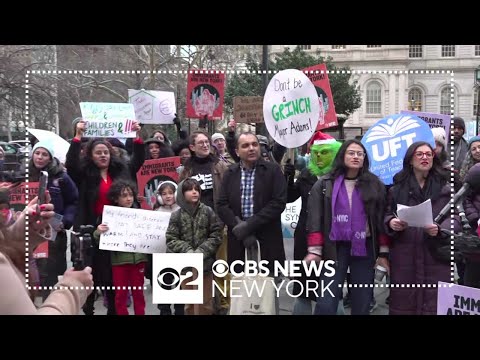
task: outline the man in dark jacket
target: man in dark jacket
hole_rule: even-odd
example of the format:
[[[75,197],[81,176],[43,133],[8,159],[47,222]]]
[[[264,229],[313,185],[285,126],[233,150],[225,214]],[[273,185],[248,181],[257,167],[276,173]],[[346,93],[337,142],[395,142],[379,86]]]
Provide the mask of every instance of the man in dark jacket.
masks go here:
[[[281,170],[277,164],[260,159],[260,145],[255,133],[243,133],[237,138],[236,152],[240,159],[240,162],[229,167],[224,175],[217,206],[218,214],[223,222],[228,226],[228,245],[227,252],[229,265],[236,260],[245,260],[245,248],[255,247],[257,238],[260,244],[262,260],[267,260],[269,269],[273,270],[274,261],[285,262],[285,255],[281,224],[281,214],[284,210],[286,205],[286,182]]]
[[[459,171],[464,160],[468,152],[468,142],[462,137],[465,133],[465,123],[463,119],[459,117],[453,117],[454,129],[453,138],[454,144],[454,170]]]

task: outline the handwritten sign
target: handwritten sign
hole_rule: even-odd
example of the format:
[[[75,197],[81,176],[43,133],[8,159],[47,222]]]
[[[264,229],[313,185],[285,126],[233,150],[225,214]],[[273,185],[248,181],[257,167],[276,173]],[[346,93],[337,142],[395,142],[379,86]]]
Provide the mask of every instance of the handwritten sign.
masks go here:
[[[298,70],[292,69],[287,69],[279,72],[273,77],[268,86],[264,97],[263,106],[263,112],[266,126],[269,133],[276,142],[288,148],[295,148],[303,145],[309,140],[315,131],[319,118],[320,108],[317,93],[314,86],[305,74]]]
[[[146,90],[138,90],[128,89],[129,102],[134,105],[135,115],[135,119],[142,124],[173,124],[173,120],[176,112],[175,98],[173,92]]]
[[[162,253],[166,252],[166,240],[165,235],[169,222],[171,214],[166,212],[155,211],[109,206],[105,206],[103,213],[102,222],[108,225],[110,230],[101,235],[100,240],[99,248],[103,250],[142,253]]]
[[[16,211],[23,211],[26,205],[26,201],[27,189],[28,187],[28,196],[29,196],[28,200],[30,201],[34,199],[38,194],[39,182],[23,182],[9,191],[10,194],[9,199],[11,207]]]
[[[446,135],[447,145],[449,143],[450,135],[450,128],[451,116],[444,114],[429,113],[414,111],[401,111],[401,113],[412,114],[420,118],[428,124],[430,128],[441,127],[445,130]]]
[[[237,123],[259,123],[263,122],[263,96],[243,96],[241,97],[234,97],[233,106],[234,104],[234,117]]]
[[[325,64],[319,64],[314,66],[302,69],[310,80],[314,85],[318,96],[320,107],[319,121],[316,130],[320,130],[338,125],[336,112],[326,66]]]
[[[135,112],[132,104],[122,103],[107,103],[85,102],[81,102],[80,105],[82,116],[86,123],[85,137],[105,137],[128,138],[133,138],[136,136],[136,132],[132,129],[135,121]]]
[[[426,141],[435,149],[434,138],[432,132],[427,124],[421,119],[414,115],[408,114],[395,114],[385,117],[377,122],[366,132],[361,141],[367,151],[370,164],[370,171],[379,177],[385,185],[389,185],[393,183],[393,176],[403,168],[403,160],[409,146],[413,143],[419,141]]]
[[[192,71],[188,74],[187,93],[187,101],[186,116],[192,118],[203,118],[206,114],[209,119],[214,118],[221,118],[223,111],[224,96],[225,74],[219,73],[209,73],[205,70],[201,70],[197,71]]]
[[[180,157],[170,157],[160,159],[146,160],[140,169],[137,173],[137,181],[139,189],[139,195],[144,198],[141,203],[141,207],[147,210],[151,210],[156,202],[156,197],[155,192],[159,184],[164,181],[172,181],[177,183],[179,174],[175,169],[180,166]]]
[[[437,315],[480,315],[480,289],[474,288],[442,282],[438,282]]]

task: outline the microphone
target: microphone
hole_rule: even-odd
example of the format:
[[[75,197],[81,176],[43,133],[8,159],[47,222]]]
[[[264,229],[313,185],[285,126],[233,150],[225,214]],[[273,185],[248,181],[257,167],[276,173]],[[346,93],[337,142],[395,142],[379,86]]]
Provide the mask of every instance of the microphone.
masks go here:
[[[452,201],[454,206],[461,201],[466,193],[471,189],[475,192],[480,191],[480,162],[472,166],[465,177],[464,183],[460,190],[455,194]],[[434,220],[436,223],[440,223],[444,221],[446,217],[450,214],[451,203],[448,203],[440,212]]]

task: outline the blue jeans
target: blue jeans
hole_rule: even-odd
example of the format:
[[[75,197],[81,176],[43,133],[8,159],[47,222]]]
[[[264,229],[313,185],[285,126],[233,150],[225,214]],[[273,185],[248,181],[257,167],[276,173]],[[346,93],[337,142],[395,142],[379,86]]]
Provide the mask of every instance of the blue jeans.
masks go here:
[[[335,315],[338,309],[338,305],[343,296],[342,287],[346,277],[348,267],[350,267],[350,273],[351,285],[362,284],[362,287],[350,287],[351,299],[351,315],[369,315],[369,305],[372,299],[372,288],[363,286],[373,284],[374,280],[374,268],[375,260],[373,256],[372,242],[371,238],[367,238],[366,242],[367,246],[367,256],[363,257],[350,256],[351,243],[347,242],[337,242],[337,260],[335,264],[335,275],[332,277],[326,277],[322,274],[320,278],[326,287],[333,279],[332,285],[329,288],[335,296],[333,296],[326,290],[323,295],[318,297],[314,313],[316,315]]]

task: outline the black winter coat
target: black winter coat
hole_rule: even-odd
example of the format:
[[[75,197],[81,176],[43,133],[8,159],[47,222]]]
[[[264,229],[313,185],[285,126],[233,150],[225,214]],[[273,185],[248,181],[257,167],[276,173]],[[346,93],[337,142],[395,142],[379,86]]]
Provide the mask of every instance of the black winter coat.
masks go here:
[[[254,215],[246,220],[250,231],[258,238],[261,248],[262,259],[268,261],[270,270],[272,270],[274,260],[285,262],[285,255],[281,223],[281,214],[284,210],[286,205],[286,182],[280,167],[276,164],[259,159],[256,166],[254,185]],[[228,241],[227,252],[229,265],[235,260],[245,260],[245,249],[242,242],[233,235],[232,230],[236,224],[235,215],[242,219],[241,210],[241,169],[239,163],[229,166],[224,175],[217,205],[217,211],[220,218],[228,227]]]

